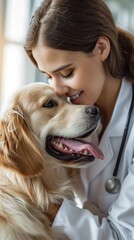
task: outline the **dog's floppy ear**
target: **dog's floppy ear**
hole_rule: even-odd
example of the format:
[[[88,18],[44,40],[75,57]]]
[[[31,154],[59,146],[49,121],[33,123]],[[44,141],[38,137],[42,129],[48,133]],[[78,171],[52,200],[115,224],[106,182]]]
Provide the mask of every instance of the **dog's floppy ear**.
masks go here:
[[[19,109],[12,109],[7,112],[6,113],[3,119],[1,119],[0,124],[0,165],[1,165],[8,168],[18,172],[23,175],[28,176],[35,176],[40,174],[43,168],[43,150],[42,150],[37,138],[35,136],[30,128],[28,122]]]

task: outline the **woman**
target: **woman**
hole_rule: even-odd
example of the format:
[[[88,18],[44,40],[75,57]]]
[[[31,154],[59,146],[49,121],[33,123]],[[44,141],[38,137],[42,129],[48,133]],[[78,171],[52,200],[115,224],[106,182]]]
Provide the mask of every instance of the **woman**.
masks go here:
[[[42,2],[41,6],[37,9],[33,17],[29,28],[25,46],[25,50],[32,61],[39,70],[44,73],[52,87],[59,96],[66,95],[73,104],[97,105],[101,111],[103,129],[98,137],[98,143],[103,152],[105,157],[104,161],[95,161],[89,168],[81,170],[81,176],[87,195],[87,201],[85,205],[90,205],[89,201],[102,212],[102,215],[96,215],[87,210],[78,208],[66,199],[61,206],[55,206],[53,213],[48,213],[55,227],[63,229],[64,233],[72,240],[93,240],[134,239],[134,166],[133,162],[134,148],[133,104],[132,100],[133,92],[131,82],[134,82],[134,40],[133,36],[121,30],[116,28],[111,14],[103,0],[47,0]],[[100,223],[99,220],[101,216],[105,216]],[[116,176],[113,182],[112,176]],[[128,120],[128,115],[132,117]],[[128,129],[127,135],[126,128]]]

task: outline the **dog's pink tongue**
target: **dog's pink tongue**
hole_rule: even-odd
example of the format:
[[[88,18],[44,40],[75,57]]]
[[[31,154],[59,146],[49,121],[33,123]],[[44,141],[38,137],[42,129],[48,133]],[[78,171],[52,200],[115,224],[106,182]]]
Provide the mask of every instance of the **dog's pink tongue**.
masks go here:
[[[79,141],[75,140],[71,139],[72,140],[61,138],[56,138],[56,141],[61,143],[66,147],[67,147],[77,153],[84,152],[82,151],[86,150],[96,158],[103,159],[104,157],[104,156],[101,150],[96,146],[92,143],[91,142],[87,142],[82,140],[83,141],[77,140]]]

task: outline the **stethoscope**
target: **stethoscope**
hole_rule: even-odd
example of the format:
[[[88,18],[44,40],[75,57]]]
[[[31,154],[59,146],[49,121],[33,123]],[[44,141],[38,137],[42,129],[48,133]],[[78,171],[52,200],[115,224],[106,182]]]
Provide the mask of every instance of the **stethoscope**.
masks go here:
[[[130,120],[131,118],[134,105],[134,85],[132,85],[133,95],[132,93],[132,98],[128,114],[124,129],[124,131],[121,144],[118,155],[116,164],[115,168],[113,172],[113,176],[110,178],[106,180],[105,184],[105,188],[107,192],[113,194],[117,193],[120,189],[121,188],[121,184],[120,180],[117,176],[117,175],[119,168],[119,163],[120,165],[122,155],[124,148],[127,137],[129,125],[130,124]]]

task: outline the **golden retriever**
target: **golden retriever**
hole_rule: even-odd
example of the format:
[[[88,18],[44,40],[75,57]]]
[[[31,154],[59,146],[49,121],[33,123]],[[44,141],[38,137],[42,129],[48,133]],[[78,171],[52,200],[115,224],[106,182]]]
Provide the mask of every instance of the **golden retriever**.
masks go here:
[[[46,213],[50,207],[51,209],[55,203],[60,203],[65,198],[73,199],[74,195],[75,177],[72,175],[68,176],[69,168],[77,168],[86,166],[96,158],[103,158],[103,154],[95,146],[80,139],[92,133],[96,128],[100,120],[100,115],[97,108],[82,105],[76,106],[69,103],[63,98],[59,98],[54,92],[51,87],[44,83],[33,83],[21,88],[13,97],[1,116],[0,125],[0,240],[48,240],[65,239],[52,228]]]

